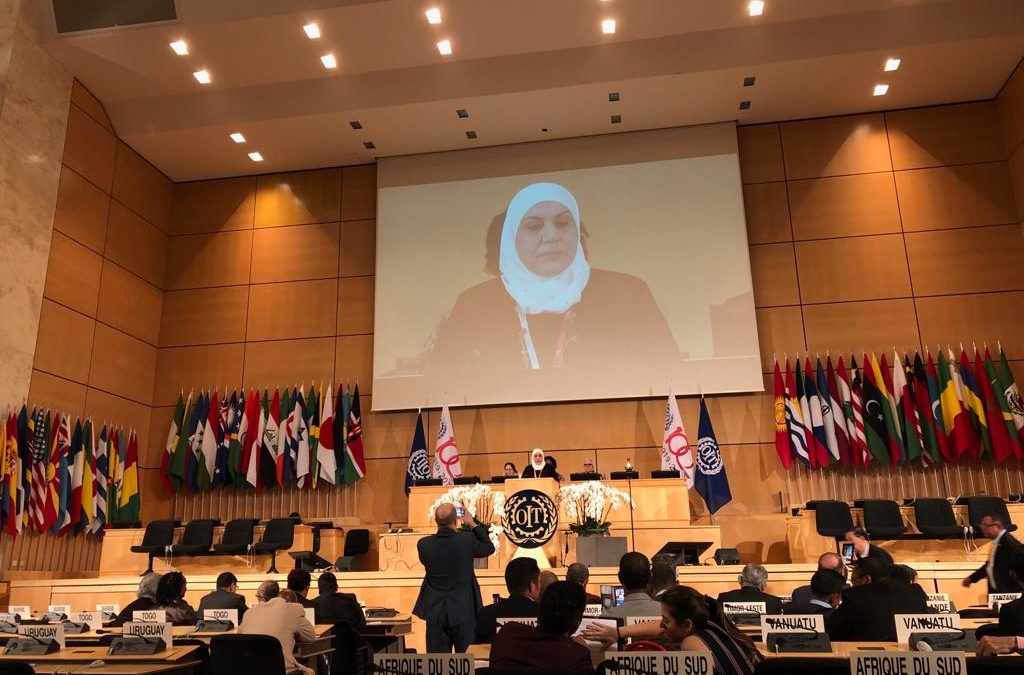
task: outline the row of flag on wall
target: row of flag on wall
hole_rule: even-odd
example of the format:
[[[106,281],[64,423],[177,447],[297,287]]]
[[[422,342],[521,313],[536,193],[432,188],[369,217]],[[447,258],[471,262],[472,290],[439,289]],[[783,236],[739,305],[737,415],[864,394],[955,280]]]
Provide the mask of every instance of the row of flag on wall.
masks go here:
[[[926,466],[949,462],[967,462],[992,459],[1000,464],[1010,457],[1024,458],[1024,405],[1001,345],[997,364],[986,347],[970,356],[962,346],[958,358],[949,347],[934,359],[930,353],[899,356],[894,350],[891,368],[885,355],[864,354],[859,364],[856,357],[838,357],[835,366],[830,355],[812,365],[808,357],[791,365],[785,358],[785,376],[777,359],[774,365],[774,405],[776,450],[784,468],[789,469],[795,460],[810,468],[839,467],[862,469],[874,464],[893,466],[915,462]]]
[[[30,412],[24,404],[18,413],[11,411],[0,430],[0,513],[3,528],[12,538],[25,531],[50,532],[57,535],[84,532],[101,536],[107,523],[139,521],[140,499],[138,484],[138,445],[136,431],[104,423],[98,430],[91,419],[73,419],[68,415],[35,408]]]
[[[324,485],[350,485],[366,476],[358,385],[352,390],[346,386],[335,401],[332,383],[325,389],[313,386],[307,391],[303,388],[232,392],[201,392],[193,401],[193,393],[179,395],[166,440],[160,471],[161,480],[168,494],[184,489],[194,493],[216,488],[261,489],[280,487],[311,489]]]

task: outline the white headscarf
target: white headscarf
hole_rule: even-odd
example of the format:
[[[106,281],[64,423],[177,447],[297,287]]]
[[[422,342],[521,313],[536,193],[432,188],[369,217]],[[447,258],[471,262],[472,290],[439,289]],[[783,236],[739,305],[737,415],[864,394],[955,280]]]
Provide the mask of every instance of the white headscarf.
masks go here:
[[[580,215],[576,199],[567,189],[554,183],[538,182],[524,187],[513,197],[508,206],[501,236],[499,265],[502,281],[508,293],[527,314],[552,313],[562,313],[580,301],[581,295],[589,280],[590,268],[583,251],[580,234]],[[530,208],[544,201],[553,201],[564,205],[572,212],[577,230],[577,249],[574,259],[567,268],[554,277],[543,277],[532,272],[523,264],[516,247],[516,238],[523,217]]]
[[[539,448],[534,448],[530,454],[530,464],[537,472],[541,472],[545,466],[545,456],[543,451]],[[539,452],[539,460],[534,456]]]

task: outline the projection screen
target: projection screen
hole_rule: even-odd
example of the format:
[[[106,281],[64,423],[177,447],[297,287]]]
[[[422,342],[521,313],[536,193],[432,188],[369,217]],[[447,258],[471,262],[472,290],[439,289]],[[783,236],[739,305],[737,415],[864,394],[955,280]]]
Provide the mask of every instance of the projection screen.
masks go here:
[[[384,410],[426,407],[663,396],[670,390],[679,395],[763,390],[737,149],[735,125],[726,123],[383,159],[379,160],[375,299],[373,409]]]

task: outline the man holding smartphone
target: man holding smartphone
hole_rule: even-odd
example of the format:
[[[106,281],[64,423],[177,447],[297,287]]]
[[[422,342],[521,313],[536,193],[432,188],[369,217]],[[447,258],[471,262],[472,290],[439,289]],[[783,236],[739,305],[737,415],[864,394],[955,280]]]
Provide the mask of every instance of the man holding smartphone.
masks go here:
[[[451,653],[453,646],[456,652],[465,652],[474,637],[477,611],[482,607],[481,592],[474,572],[473,559],[489,557],[495,550],[486,528],[478,524],[470,514],[465,512],[461,516],[464,523],[471,528],[471,532],[458,532],[457,527],[459,516],[455,505],[446,503],[436,507],[435,518],[438,528],[437,533],[423,538],[417,544],[419,559],[425,570],[425,576],[412,613],[426,622],[426,647],[428,653]]]

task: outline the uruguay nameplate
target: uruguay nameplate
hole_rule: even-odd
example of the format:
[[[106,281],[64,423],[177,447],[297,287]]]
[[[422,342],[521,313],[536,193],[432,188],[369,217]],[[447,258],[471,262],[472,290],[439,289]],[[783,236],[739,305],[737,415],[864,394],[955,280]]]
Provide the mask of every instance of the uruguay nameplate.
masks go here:
[[[809,633],[813,631],[820,633],[825,633],[824,616],[819,614],[799,615],[761,615],[761,631],[763,636],[773,633]]]
[[[646,675],[712,675],[713,669],[713,664],[710,653],[681,651],[677,652],[626,652],[613,651],[605,653],[605,658],[618,663],[620,672],[633,673],[642,673]]]
[[[378,672],[388,675],[472,675],[475,671],[474,657],[470,655],[458,654],[374,654],[374,664]]]
[[[960,630],[960,614],[896,614],[894,618],[897,635],[897,642],[901,644],[908,644],[910,634],[915,633],[932,633],[956,631]]]
[[[877,675],[883,673],[893,675],[963,675],[967,674],[965,654],[950,652],[900,652],[866,651],[856,650],[850,653],[851,675]]]
[[[168,649],[172,646],[173,634],[173,628],[172,623],[168,622],[160,623],[138,622],[126,622],[123,626],[123,634],[127,636],[136,636],[150,641],[161,638]]]
[[[62,650],[65,646],[65,636],[63,624],[56,624],[28,625],[23,624],[18,626],[18,634],[31,636],[40,640],[52,639],[58,643]]]
[[[166,623],[166,610],[145,610],[143,611],[133,611],[132,616],[132,622],[141,623]]]

